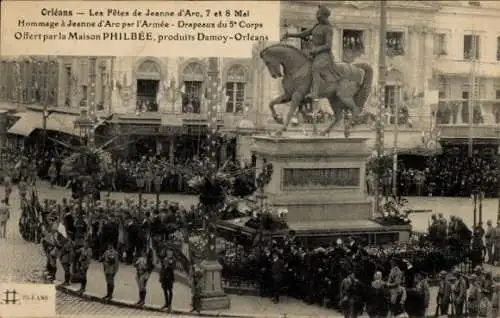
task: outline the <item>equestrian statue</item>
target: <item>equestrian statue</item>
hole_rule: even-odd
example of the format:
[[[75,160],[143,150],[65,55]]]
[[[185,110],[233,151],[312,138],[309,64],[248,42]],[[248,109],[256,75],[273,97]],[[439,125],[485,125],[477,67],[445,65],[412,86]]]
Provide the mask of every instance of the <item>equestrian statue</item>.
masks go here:
[[[345,114],[351,114],[350,118],[346,125],[353,126],[360,120],[362,110],[370,94],[373,78],[373,68],[366,63],[335,63],[332,51],[332,44],[333,28],[328,19],[331,13],[327,7],[319,6],[316,14],[317,24],[310,29],[296,34],[286,33],[282,39],[293,38],[298,38],[310,41],[312,47],[304,52],[290,45],[282,44],[283,43],[268,46],[260,52],[260,57],[267,67],[272,78],[282,78],[282,84],[284,93],[273,100],[269,104],[270,110],[275,121],[282,125],[275,134],[280,135],[287,130],[292,116],[306,104],[312,102],[315,106],[319,98],[327,98],[335,117],[320,134],[325,136],[338,124]],[[284,120],[277,115],[274,107],[278,104],[283,104],[291,102],[289,110]],[[348,128],[346,127],[345,136],[348,137]]]

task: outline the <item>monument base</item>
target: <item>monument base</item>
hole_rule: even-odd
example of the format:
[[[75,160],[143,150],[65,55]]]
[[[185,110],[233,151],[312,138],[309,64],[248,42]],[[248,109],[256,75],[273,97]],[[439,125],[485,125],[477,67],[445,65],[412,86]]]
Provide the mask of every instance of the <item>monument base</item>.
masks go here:
[[[229,309],[230,305],[230,301],[229,297],[225,294],[222,286],[221,273],[222,267],[217,260],[212,261],[210,260],[205,260],[200,263],[200,267],[204,273],[202,281],[201,304],[201,310],[212,310]]]
[[[412,228],[411,225],[382,225],[370,219],[364,220],[349,220],[297,222],[288,223],[289,229],[277,231],[269,234],[273,237],[279,238],[291,230],[295,231],[296,238],[308,247],[316,247],[322,245],[330,245],[335,243],[339,238],[343,240],[349,237],[358,238],[366,244],[372,244],[381,245],[398,242],[403,243],[408,241],[411,235]],[[237,237],[239,241],[243,244],[247,243],[251,244],[252,238],[259,231],[244,225],[250,219],[247,217],[218,222],[218,231],[219,235],[227,239]]]

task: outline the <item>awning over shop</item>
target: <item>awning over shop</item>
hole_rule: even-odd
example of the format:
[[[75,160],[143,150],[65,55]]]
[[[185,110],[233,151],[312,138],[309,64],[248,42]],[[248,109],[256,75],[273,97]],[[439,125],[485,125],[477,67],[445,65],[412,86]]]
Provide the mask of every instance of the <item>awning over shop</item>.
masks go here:
[[[74,123],[78,116],[70,114],[57,113],[53,113],[48,116],[46,124],[46,129],[49,130],[65,133],[70,135],[79,136],[80,132],[78,128],[75,127]]]
[[[26,111],[28,112],[18,113],[15,115],[21,117],[17,121],[8,131],[8,133],[13,134],[25,136],[29,136],[35,129],[42,129],[43,115],[41,112]]]

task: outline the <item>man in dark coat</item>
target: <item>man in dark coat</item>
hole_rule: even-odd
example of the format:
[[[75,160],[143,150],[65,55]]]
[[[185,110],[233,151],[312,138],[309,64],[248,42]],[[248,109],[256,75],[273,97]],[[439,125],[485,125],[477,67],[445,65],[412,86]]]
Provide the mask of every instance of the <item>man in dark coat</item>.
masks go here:
[[[283,282],[284,270],[284,263],[277,252],[275,252],[277,251],[273,252],[271,269],[273,286],[273,302],[278,303],[279,301]]]
[[[129,216],[126,222],[125,226],[128,238],[126,253],[126,261],[128,264],[132,264],[133,262],[134,257],[134,253],[138,239],[138,229],[136,220],[133,217]]]
[[[68,237],[73,240],[75,239],[75,220],[73,216],[69,207],[65,207],[63,206],[64,210],[65,208],[64,223]]]
[[[162,289],[164,293],[165,304],[161,309],[167,309],[170,313],[173,297],[173,285],[175,280],[175,276],[174,271],[176,267],[176,262],[174,258],[173,259],[173,254],[171,250],[167,249],[165,257],[161,261],[161,268],[159,278]]]
[[[74,247],[71,240],[70,239],[66,239],[63,244],[61,250],[60,248],[59,254],[60,262],[63,268],[64,272],[64,281],[63,285],[67,286],[68,285],[70,284],[71,274],[71,265],[74,261]]]

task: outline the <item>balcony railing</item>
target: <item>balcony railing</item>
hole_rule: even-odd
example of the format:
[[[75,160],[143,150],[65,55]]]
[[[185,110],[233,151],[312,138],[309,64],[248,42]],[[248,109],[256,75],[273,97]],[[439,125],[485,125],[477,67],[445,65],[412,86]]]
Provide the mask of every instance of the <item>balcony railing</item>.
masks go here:
[[[500,127],[500,125],[491,124],[487,125],[483,124],[479,124],[473,125],[472,130],[470,129],[469,125],[465,124],[461,124],[451,125],[442,124],[437,126],[440,128],[441,134],[440,133],[441,138],[469,138],[472,132],[472,138],[496,139],[498,134],[497,131]]]
[[[206,121],[210,119],[207,113],[189,113],[178,111],[167,111],[151,112],[145,111],[147,112],[135,113],[128,113],[120,115],[120,117],[135,118],[142,118],[146,119],[161,118],[176,120],[201,121]],[[217,120],[223,120],[225,116],[225,113],[216,113]]]

